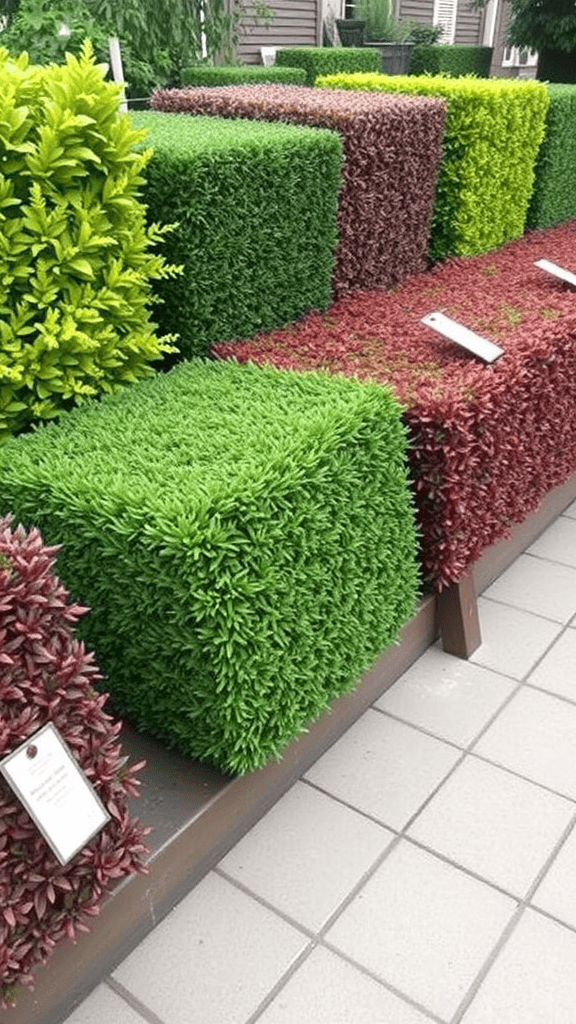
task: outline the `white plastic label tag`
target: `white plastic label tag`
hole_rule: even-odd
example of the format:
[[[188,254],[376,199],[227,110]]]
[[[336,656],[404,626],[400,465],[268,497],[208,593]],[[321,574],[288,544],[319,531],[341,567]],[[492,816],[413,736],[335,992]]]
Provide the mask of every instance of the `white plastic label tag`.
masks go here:
[[[474,332],[440,312],[434,312],[421,319],[421,323],[427,326],[488,363],[493,362],[505,354],[505,350]]]
[[[99,832],[111,817],[52,722],[48,724],[0,762],[0,771],[23,805],[61,863],[65,865]]]

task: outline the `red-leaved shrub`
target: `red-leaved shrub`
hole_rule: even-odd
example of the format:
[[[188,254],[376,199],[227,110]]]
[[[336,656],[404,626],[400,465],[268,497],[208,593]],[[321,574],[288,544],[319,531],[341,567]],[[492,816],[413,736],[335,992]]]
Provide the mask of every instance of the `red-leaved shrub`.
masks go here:
[[[511,524],[521,522],[539,503],[546,492],[576,471],[576,292],[532,265],[536,259],[547,258],[576,273],[576,221],[544,231],[537,231],[483,256],[451,260],[389,292],[359,292],[338,302],[324,314],[309,314],[295,325],[244,341],[213,346],[212,355],[299,369],[324,369],[389,383],[403,404],[411,439],[410,457],[418,505],[425,576],[439,587],[459,579],[487,546],[506,535]],[[420,324],[421,317],[437,309],[504,347],[505,356],[488,366]]]
[[[108,695],[96,693],[92,685],[101,678],[91,655],[73,635],[74,624],[87,609],[67,603],[68,593],[53,573],[55,547],[46,547],[38,530],[11,529],[9,517],[0,518],[0,758],[4,757],[50,721],[58,730],[112,817],[106,826],[66,867],[61,865],[23,807],[0,776],[0,1007],[12,1003],[15,985],[34,986],[33,967],[45,962],[57,942],[87,929],[86,920],[97,913],[110,884],[131,874],[146,872],[144,836],[150,831],[128,815],[127,796],[136,795],[139,784],[134,775],[142,766],[125,767],[118,736],[121,726],[102,710]]]
[[[435,98],[307,88],[295,86],[259,85],[157,90],[150,103],[153,109],[160,111],[289,122],[334,130],[341,134],[344,152],[343,180],[339,200],[338,224],[339,236],[332,285],[335,296],[342,296],[353,289],[393,286],[426,267],[428,243],[446,116],[443,101]]]

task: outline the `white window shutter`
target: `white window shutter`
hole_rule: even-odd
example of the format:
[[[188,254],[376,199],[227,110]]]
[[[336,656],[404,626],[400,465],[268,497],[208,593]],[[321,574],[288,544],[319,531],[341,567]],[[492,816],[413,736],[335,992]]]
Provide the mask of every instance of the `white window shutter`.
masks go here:
[[[438,42],[442,44],[450,44],[454,43],[457,9],[457,4],[458,0],[434,0],[434,10],[433,23],[436,25],[441,25],[443,29],[443,33]]]

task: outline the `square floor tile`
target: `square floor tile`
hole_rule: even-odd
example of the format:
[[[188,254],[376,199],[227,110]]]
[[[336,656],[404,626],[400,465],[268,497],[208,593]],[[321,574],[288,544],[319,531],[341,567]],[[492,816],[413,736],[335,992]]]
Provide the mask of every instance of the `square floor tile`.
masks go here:
[[[104,984],[100,984],[66,1020],[63,1024],[117,1024],[146,1024],[145,1020],[120,997]]]
[[[568,629],[559,637],[542,660],[528,677],[527,682],[562,696],[576,703],[576,630]]]
[[[113,976],[166,1024],[243,1024],[308,944],[306,937],[256,901],[213,872],[206,877],[115,971]]]
[[[430,1019],[387,990],[377,982],[333,953],[318,947],[299,968],[258,1020],[258,1024],[428,1024]]]
[[[394,829],[401,829],[432,793],[460,757],[460,751],[370,708],[308,771],[306,778],[321,788]]]
[[[541,558],[547,559],[576,567],[576,520],[560,516],[547,528],[526,551]]]
[[[475,752],[506,767],[563,795],[576,799],[576,706],[550,694],[522,686],[474,747]]]
[[[500,937],[517,906],[514,901],[430,854],[403,841],[394,849],[327,933],[326,942],[333,945],[422,1006],[446,1019],[451,1017]]]
[[[310,786],[298,782],[221,862],[220,867],[254,892],[311,930],[319,930],[394,837],[393,833]]]
[[[574,829],[561,848],[558,854],[532,899],[532,903],[554,915],[567,924],[576,929],[576,829]]]
[[[465,747],[474,739],[514,689],[516,683],[484,668],[446,653],[434,645],[426,651],[394,684],[376,703],[376,707],[433,733],[441,738]]]
[[[531,613],[480,597],[478,604],[482,643],[472,656],[471,661],[519,680],[523,679],[561,631],[561,625]]]
[[[484,593],[485,597],[499,601],[561,623],[566,623],[576,612],[576,569],[524,554],[519,557]]]
[[[452,774],[412,824],[408,834],[452,860],[521,898],[527,892],[571,821],[576,809],[572,803],[514,775],[469,756]]]
[[[576,934],[528,909],[523,916],[487,976],[474,1000],[462,1020],[462,1024],[573,1024],[576,1019]]]

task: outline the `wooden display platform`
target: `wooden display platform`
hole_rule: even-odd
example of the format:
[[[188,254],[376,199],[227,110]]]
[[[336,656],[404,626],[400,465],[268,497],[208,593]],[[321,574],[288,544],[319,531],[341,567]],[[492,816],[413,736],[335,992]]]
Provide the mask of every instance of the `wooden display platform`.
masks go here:
[[[148,766],[142,773],[142,796],[133,804],[133,812],[154,829],[150,839],[149,875],[130,879],[119,886],[103,906],[89,934],[81,936],[76,945],[67,942],[58,948],[45,968],[38,968],[36,991],[19,990],[17,1007],[0,1012],[0,1024],[61,1024],[96,985],[109,974],[275,802],[422,653],[437,638],[441,622],[445,649],[462,656],[470,639],[470,619],[475,614],[476,598],[576,497],[576,476],[568,482],[548,494],[538,510],[512,532],[510,538],[488,550],[461,584],[447,590],[439,602],[433,594],[422,598],[416,614],[401,633],[400,643],[384,653],[354,691],[336,701],[329,712],[310,726],[309,731],[288,746],[281,761],[242,778],[231,778],[210,767],[175,754],[153,740],[126,727],[123,737],[124,750],[136,760],[145,758]]]

